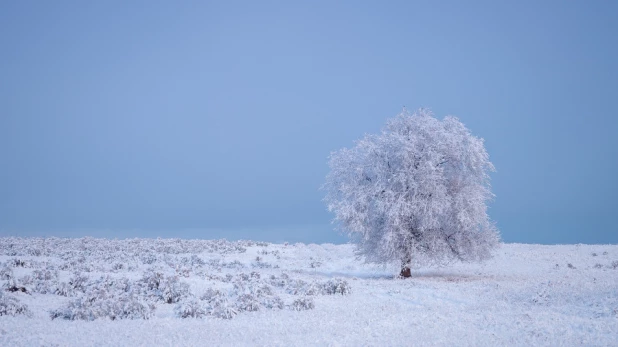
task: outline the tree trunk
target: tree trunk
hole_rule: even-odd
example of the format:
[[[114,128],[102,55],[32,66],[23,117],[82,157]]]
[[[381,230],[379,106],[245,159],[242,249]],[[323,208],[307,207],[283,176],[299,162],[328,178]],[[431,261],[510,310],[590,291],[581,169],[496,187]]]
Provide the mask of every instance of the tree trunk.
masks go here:
[[[410,268],[411,258],[408,258],[402,261],[402,268],[400,273],[400,277],[405,278],[411,277],[411,270]]]

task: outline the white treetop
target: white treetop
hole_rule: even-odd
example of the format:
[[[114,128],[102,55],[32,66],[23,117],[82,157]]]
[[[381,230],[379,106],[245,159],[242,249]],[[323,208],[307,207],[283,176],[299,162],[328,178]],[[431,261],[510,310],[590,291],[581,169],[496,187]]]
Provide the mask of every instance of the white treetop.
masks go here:
[[[385,263],[399,260],[406,268],[435,264],[443,264],[453,260],[468,261],[486,259],[499,243],[498,231],[487,215],[487,201],[493,197],[490,188],[488,172],[494,170],[481,138],[474,137],[457,118],[449,116],[440,121],[427,110],[421,109],[414,114],[404,111],[396,117],[388,121],[381,134],[364,136],[353,148],[344,148],[331,154],[329,163],[331,170],[327,177],[324,187],[327,193],[325,200],[341,229],[352,237],[357,242],[359,254],[369,262]]]

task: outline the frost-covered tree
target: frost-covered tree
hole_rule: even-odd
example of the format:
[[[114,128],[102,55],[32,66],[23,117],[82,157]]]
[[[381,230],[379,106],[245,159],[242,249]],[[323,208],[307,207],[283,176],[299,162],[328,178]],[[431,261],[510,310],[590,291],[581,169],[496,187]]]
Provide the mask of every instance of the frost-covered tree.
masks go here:
[[[483,140],[472,135],[457,118],[449,116],[440,121],[424,108],[412,114],[405,111],[388,121],[381,134],[364,136],[353,148],[345,148],[330,154],[330,170],[323,188],[327,191],[325,199],[329,211],[333,212],[341,230],[350,235],[357,244],[357,252],[368,262],[379,263],[402,262],[402,277],[410,277],[410,268],[425,265],[444,264],[454,260],[465,261],[483,260],[491,256],[491,252],[499,243],[498,231],[487,215],[487,201],[494,197],[490,190],[489,174],[494,168],[484,147]]]

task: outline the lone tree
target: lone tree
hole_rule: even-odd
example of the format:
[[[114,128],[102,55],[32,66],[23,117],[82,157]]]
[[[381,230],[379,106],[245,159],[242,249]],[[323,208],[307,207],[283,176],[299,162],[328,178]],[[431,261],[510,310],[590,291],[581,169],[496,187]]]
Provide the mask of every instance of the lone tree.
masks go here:
[[[380,135],[366,135],[352,148],[344,148],[331,154],[329,164],[331,170],[323,187],[327,192],[325,200],[341,229],[357,242],[357,252],[368,262],[378,263],[401,262],[401,276],[410,277],[411,267],[446,264],[454,260],[465,261],[478,261],[491,257],[491,251],[499,245],[498,230],[488,217],[486,202],[492,198],[488,172],[494,170],[481,138],[474,137],[457,118],[449,116],[440,121],[424,108],[412,114],[405,110],[388,122]]]

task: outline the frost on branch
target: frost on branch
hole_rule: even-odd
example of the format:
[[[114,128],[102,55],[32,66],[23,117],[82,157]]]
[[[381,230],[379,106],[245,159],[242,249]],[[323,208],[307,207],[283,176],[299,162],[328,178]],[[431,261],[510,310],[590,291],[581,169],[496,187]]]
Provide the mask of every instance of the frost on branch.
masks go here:
[[[368,262],[382,263],[401,262],[402,271],[423,265],[444,264],[454,260],[469,261],[487,259],[499,242],[498,231],[487,215],[486,202],[492,198],[488,173],[494,170],[482,140],[472,135],[458,119],[449,116],[440,121],[428,111],[422,109],[412,115],[405,111],[388,122],[381,134],[364,136],[352,149],[345,148],[330,154],[330,170],[324,188],[327,193],[325,200],[329,210],[335,214],[335,220],[343,231],[349,234],[357,244],[359,253]]]

